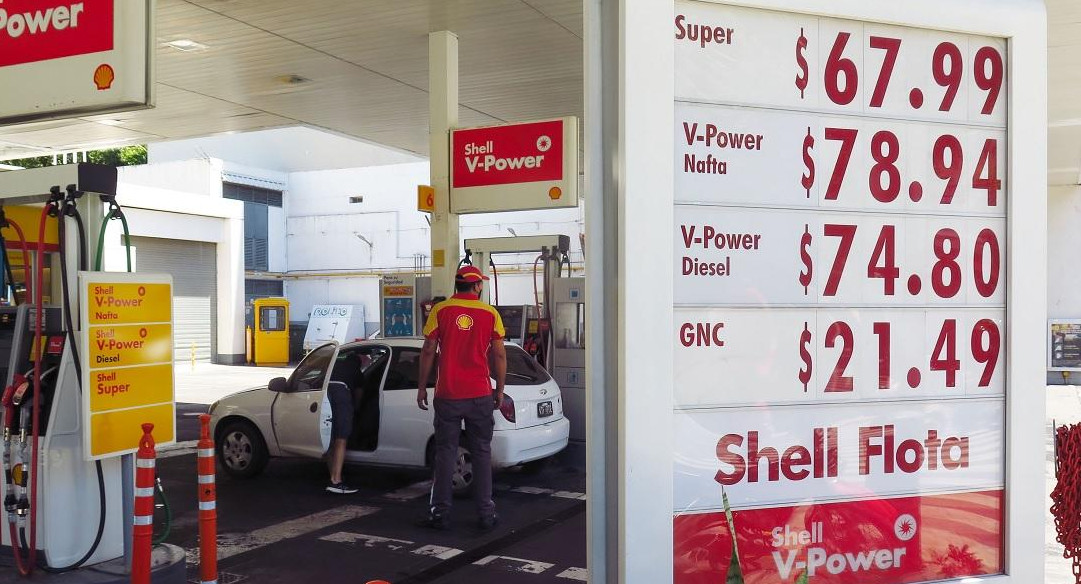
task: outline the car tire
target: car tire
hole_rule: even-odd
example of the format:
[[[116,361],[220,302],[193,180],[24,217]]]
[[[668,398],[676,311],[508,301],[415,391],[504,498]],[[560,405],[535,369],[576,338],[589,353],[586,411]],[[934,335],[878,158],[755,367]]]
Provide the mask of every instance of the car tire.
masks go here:
[[[458,455],[455,461],[455,471],[452,477],[452,493],[455,498],[466,498],[472,494],[473,481],[472,462],[471,456],[467,449],[460,445],[458,446]],[[434,436],[429,441],[426,451],[426,463],[429,469],[434,470],[435,457]]]
[[[218,462],[226,474],[234,478],[244,479],[254,477],[263,471],[269,459],[268,451],[265,441],[257,428],[249,422],[241,420],[233,420],[227,422],[218,433],[216,444]]]

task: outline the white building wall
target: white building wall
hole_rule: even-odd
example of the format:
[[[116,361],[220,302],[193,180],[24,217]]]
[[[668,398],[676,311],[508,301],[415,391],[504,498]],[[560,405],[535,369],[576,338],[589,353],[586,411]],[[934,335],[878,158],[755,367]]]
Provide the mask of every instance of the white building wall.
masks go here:
[[[1048,288],[1047,309],[1049,318],[1081,318],[1081,244],[1081,231],[1076,224],[1081,216],[1081,186],[1048,186]],[[1062,384],[1066,381],[1060,372],[1048,372],[1048,383]],[[1070,379],[1070,383],[1076,383],[1076,379]]]
[[[117,201],[125,211],[131,235],[168,239],[211,242],[216,244],[217,262],[217,352],[227,362],[242,358],[245,352],[244,323],[243,216],[243,202],[221,198],[221,161],[200,161],[185,163],[169,163],[159,177],[154,171],[155,165],[120,168]],[[126,269],[125,250],[122,244],[122,227],[119,221],[111,221],[107,229],[103,263],[106,270],[122,271]],[[181,168],[189,174],[181,186],[208,185],[217,179],[217,189],[204,188],[201,192],[191,192],[162,187],[174,179]],[[158,186],[147,186],[156,181]]]
[[[132,186],[136,185],[167,189],[173,193],[192,194],[220,198],[222,194],[222,176],[224,165],[222,160],[206,158],[154,164],[120,167],[121,184]]]
[[[378,310],[378,287],[365,276],[363,285],[356,280],[359,271],[367,275],[384,272],[413,270],[418,253],[424,257],[424,266],[430,266],[430,232],[425,214],[416,210],[416,186],[428,183],[429,173],[428,163],[417,163],[355,169],[294,173],[289,176],[290,191],[286,207],[288,272],[286,290],[292,302],[308,305],[307,297],[317,289],[328,295],[324,301],[313,303],[346,303],[345,296],[356,293],[370,298],[372,303],[366,305],[371,321]],[[583,228],[581,208],[556,210],[470,215],[461,217],[461,239],[549,234],[564,234],[571,238],[571,260],[580,267],[582,258],[580,234]],[[500,302],[506,304],[533,303],[532,267],[536,254],[496,255],[495,260],[501,273]],[[345,281],[364,292],[346,291],[333,285],[334,281]],[[298,284],[312,280],[327,282],[324,286]],[[295,310],[293,320],[300,320],[306,310]],[[349,198],[362,195],[363,203],[350,203]]]

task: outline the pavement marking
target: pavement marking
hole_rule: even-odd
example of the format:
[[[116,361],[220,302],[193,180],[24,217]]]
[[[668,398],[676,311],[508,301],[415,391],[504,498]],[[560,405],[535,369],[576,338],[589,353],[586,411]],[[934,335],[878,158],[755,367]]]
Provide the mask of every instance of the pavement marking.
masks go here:
[[[524,486],[522,487],[517,487],[510,490],[513,492],[534,495],[549,495],[554,493],[554,490],[550,489],[535,487]]]
[[[588,571],[587,569],[572,567],[556,575],[557,578],[561,578],[586,582],[588,581]]]
[[[396,490],[385,494],[383,497],[400,501],[407,501],[421,497],[430,493],[431,481],[422,481]]]
[[[432,545],[427,545],[412,551],[412,553],[416,555],[434,557],[441,560],[447,560],[459,555],[464,552],[457,549]]]
[[[552,494],[553,497],[571,499],[583,500],[587,500],[587,495],[584,493],[572,492],[564,491],[560,491]]]
[[[297,537],[341,523],[376,513],[379,508],[351,505],[317,513],[241,534],[228,534],[218,535],[218,559],[221,560],[262,547]]]
[[[543,562],[510,557],[493,555],[474,562],[474,565],[481,566],[489,566],[512,571],[534,574],[540,574],[555,566],[554,564]]]
[[[338,532],[319,538],[323,541],[352,544],[361,544],[367,548],[384,548],[393,551],[402,551],[409,547],[415,545],[413,541],[396,539],[379,536],[346,532]]]

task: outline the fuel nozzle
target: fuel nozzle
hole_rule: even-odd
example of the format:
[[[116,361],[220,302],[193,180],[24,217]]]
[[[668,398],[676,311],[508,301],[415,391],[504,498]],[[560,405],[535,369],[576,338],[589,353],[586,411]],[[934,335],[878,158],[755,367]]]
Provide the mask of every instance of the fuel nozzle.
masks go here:
[[[4,499],[4,507],[9,515],[9,517],[16,513],[17,509],[17,499],[13,493],[9,492]]]
[[[28,498],[24,495],[18,499],[15,510],[15,514],[21,519],[25,518],[29,514],[30,506]]]

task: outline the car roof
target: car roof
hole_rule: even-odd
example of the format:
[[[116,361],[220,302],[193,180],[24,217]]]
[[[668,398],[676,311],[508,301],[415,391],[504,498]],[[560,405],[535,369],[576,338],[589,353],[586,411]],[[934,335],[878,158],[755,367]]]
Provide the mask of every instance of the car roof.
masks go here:
[[[417,336],[410,337],[398,337],[384,338],[366,339],[349,342],[341,344],[340,348],[345,349],[365,346],[378,345],[390,346],[391,348],[400,347],[421,348],[426,338]],[[509,345],[518,346],[515,342],[509,341],[504,342]]]

